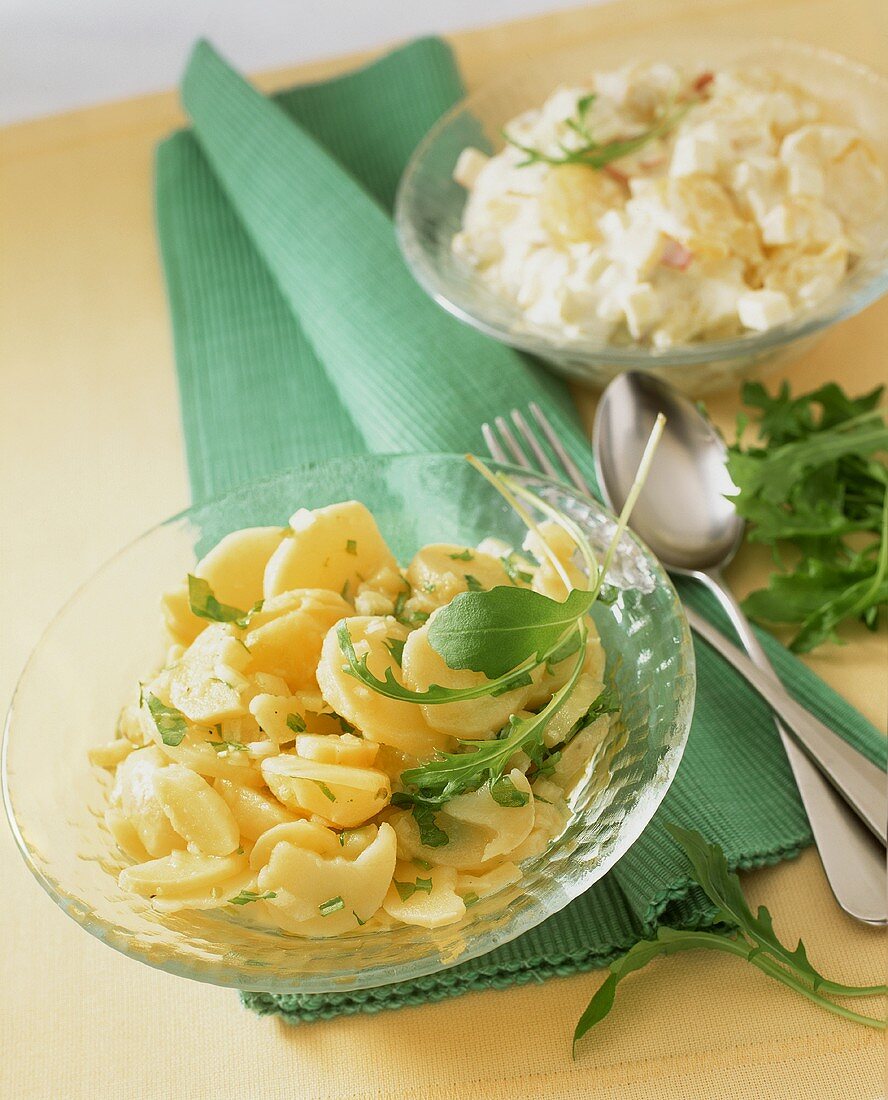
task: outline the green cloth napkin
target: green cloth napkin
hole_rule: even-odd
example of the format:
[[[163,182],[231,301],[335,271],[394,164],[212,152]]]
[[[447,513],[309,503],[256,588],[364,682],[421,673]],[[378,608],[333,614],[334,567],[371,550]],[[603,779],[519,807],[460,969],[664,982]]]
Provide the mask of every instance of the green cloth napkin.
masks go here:
[[[565,435],[587,477],[594,482],[590,454],[564,386],[526,358],[460,324],[431,302],[410,275],[398,251],[390,218],[397,182],[411,151],[432,123],[463,94],[460,78],[447,45],[424,38],[336,81],[289,90],[269,101],[246,83],[204,42],[196,45],[181,92],[194,131],[176,133],[159,147],[157,161],[157,221],[173,324],[183,423],[194,498],[203,499],[238,483],[308,461],[368,451],[459,451],[481,448],[480,423],[511,407],[540,401]],[[756,866],[795,856],[812,838],[767,708],[706,645],[697,645],[698,691],[693,729],[676,779],[649,828],[615,868],[582,897],[536,929],[484,956],[428,977],[379,989],[318,996],[245,994],[244,1003],[261,1013],[278,1013],[292,1022],[425,1002],[471,989],[495,987],[602,966],[661,922],[683,927],[705,926],[715,919],[711,905],[688,880],[688,865],[662,826],[669,820],[697,829],[722,845],[733,868]],[[884,766],[885,741],[865,720],[768,635],[761,636],[786,685],[828,723]],[[723,629],[728,626],[707,594],[689,585],[682,595]]]

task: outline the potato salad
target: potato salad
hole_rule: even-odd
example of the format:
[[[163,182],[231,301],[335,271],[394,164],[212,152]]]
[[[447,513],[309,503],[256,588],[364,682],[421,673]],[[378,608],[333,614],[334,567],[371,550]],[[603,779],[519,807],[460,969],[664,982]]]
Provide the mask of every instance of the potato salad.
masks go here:
[[[520,862],[542,851],[566,824],[570,794],[607,729],[614,706],[603,684],[604,656],[589,611],[589,578],[577,565],[576,541],[551,518],[531,530],[521,553],[490,539],[477,546],[442,543],[423,546],[403,569],[367,508],[357,501],[295,512],[287,526],[234,530],[203,558],[180,586],[163,596],[166,662],[135,689],[113,740],[91,751],[92,763],[115,772],[104,819],[115,843],[131,861],[118,875],[121,888],[147,899],[159,912],[230,907],[231,914],[299,936],[326,937],[399,922],[431,929],[458,921],[472,905],[520,880]],[[531,649],[508,624],[538,623]],[[504,633],[515,643],[484,640]],[[564,607],[573,615],[565,631]]]
[[[505,127],[506,146],[493,157],[468,147],[458,160],[454,177],[469,193],[453,249],[491,290],[518,308],[527,324],[554,330],[564,342],[586,338],[615,345],[636,344],[656,349],[768,330],[830,296],[866,249],[864,228],[880,217],[888,196],[885,173],[860,131],[831,119],[829,106],[775,72],[756,69],[687,72],[667,64],[644,64],[596,74],[585,87],[559,87],[541,107],[522,114]]]

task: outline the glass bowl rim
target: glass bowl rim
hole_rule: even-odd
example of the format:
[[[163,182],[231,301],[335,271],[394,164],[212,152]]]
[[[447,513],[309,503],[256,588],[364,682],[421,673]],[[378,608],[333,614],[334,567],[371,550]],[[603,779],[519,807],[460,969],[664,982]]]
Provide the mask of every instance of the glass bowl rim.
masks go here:
[[[416,281],[433,300],[455,318],[499,342],[545,358],[565,356],[623,369],[674,367],[705,364],[741,356],[755,357],[815,334],[858,313],[888,292],[888,262],[851,293],[842,293],[841,284],[826,302],[832,307],[813,313],[805,312],[763,332],[682,345],[665,351],[637,346],[613,346],[590,338],[560,340],[540,327],[524,331],[490,319],[455,300],[428,260],[409,212],[422,160],[453,120],[479,102],[517,83],[521,71],[515,66],[466,95],[438,119],[415,148],[400,179],[395,197],[394,220],[396,237],[403,256]],[[888,100],[888,77],[857,61],[828,48],[785,37],[760,35],[744,38],[743,56],[768,49],[787,51],[853,73]],[[584,47],[575,45],[553,50],[535,58],[528,64],[536,71],[566,55],[577,56]],[[694,38],[702,44],[725,42],[729,36],[710,31]]]
[[[230,965],[231,980],[225,980],[218,967],[200,968],[190,957],[175,955],[158,958],[131,946],[118,934],[119,927],[95,915],[38,867],[16,818],[9,781],[8,757],[19,692],[34,660],[55,625],[96,578],[138,544],[163,529],[189,519],[193,513],[212,508],[250,488],[269,485],[298,473],[343,463],[447,459],[464,463],[465,453],[416,451],[343,455],[295,465],[260,478],[249,479],[183,509],[144,530],[98,564],[81,583],[74,588],[45,625],[19,673],[6,711],[0,743],[0,785],[5,815],[21,857],[31,874],[56,905],[86,932],[124,956],[159,970],[219,987],[261,992],[321,994],[345,991],[339,986],[325,985],[323,979],[308,978],[299,990],[274,981],[264,985],[258,976],[238,979],[238,966]],[[629,527],[623,532],[659,569],[658,582],[672,592],[675,616],[679,627],[683,677],[688,683],[674,724],[681,731],[673,747],[672,763],[665,781],[641,809],[636,807],[628,842],[597,865],[595,878],[582,884],[564,883],[556,905],[536,901],[504,934],[470,948],[453,960],[444,961],[430,953],[413,962],[408,974],[347,986],[347,990],[369,989],[432,975],[485,955],[529,931],[561,911],[603,877],[636,842],[650,822],[676,776],[688,741],[696,697],[696,666],[694,648],[687,619],[672,580],[659,559]],[[538,471],[485,459],[491,469],[527,476],[591,503],[612,521],[618,519],[607,505],[567,484]]]

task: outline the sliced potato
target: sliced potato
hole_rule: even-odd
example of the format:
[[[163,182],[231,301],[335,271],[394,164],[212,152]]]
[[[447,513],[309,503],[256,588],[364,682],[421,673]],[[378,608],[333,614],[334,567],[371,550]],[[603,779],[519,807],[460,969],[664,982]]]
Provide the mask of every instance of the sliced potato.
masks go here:
[[[184,848],[186,842],[175,830],[166,815],[155,793],[154,779],[159,770],[167,765],[167,759],[155,746],[135,750],[118,766],[110,798],[111,806],[119,810],[130,821],[147,853],[153,857],[166,856],[175,849]]]
[[[396,837],[389,824],[381,824],[368,844],[354,857],[340,846],[337,835],[329,830],[330,854],[323,854],[288,840],[275,843],[267,864],[259,871],[258,882],[260,890],[273,892],[276,896],[268,902],[269,910],[280,911],[281,920],[290,929],[304,935],[324,937],[358,928],[379,909],[391,882],[396,860]]]
[[[194,575],[207,581],[219,602],[248,611],[263,597],[263,578],[268,561],[286,535],[286,527],[254,527],[234,531],[224,537],[194,568]]]
[[[168,673],[167,690],[169,702],[194,722],[208,726],[248,713],[242,698],[242,673],[250,661],[250,655],[240,640],[236,638],[229,624],[211,622],[185,652],[180,662]]]
[[[353,598],[362,582],[371,583],[374,576],[385,568],[397,571],[397,563],[381,535],[374,518],[364,505],[356,501],[347,501],[314,510],[300,509],[290,519],[291,531],[273,554],[267,565],[264,578],[264,594],[267,599],[293,589],[316,588],[345,593]]]
[[[386,773],[373,768],[321,763],[288,753],[265,759],[260,766],[266,782],[279,801],[295,812],[316,814],[330,824],[340,828],[351,828],[367,821],[387,805],[391,796],[390,779]]]
[[[413,558],[407,570],[407,579],[413,587],[412,601],[427,611],[446,605],[457,595],[476,587],[485,589],[512,584],[501,560],[481,551],[453,544],[430,544],[422,548]]]
[[[215,781],[214,788],[227,804],[237,824],[241,835],[249,840],[256,840],[273,827],[297,820],[295,815],[270,795],[261,790],[239,784],[228,779],[220,778]]]
[[[427,928],[436,928],[457,922],[466,912],[465,902],[455,891],[457,873],[452,867],[436,866],[427,871],[420,869],[413,863],[399,862],[395,868],[393,880],[384,898],[383,907],[389,915],[404,923]]]
[[[171,764],[154,774],[154,789],[159,802],[177,833],[200,852],[207,855],[222,856],[235,851],[240,845],[240,830],[231,810],[225,800],[196,772],[177,764]]]
[[[360,729],[365,738],[388,745],[415,757],[427,758],[451,743],[447,737],[431,728],[418,704],[388,698],[379,694],[344,671],[344,659],[339,644],[337,629],[333,628],[326,636],[317,672],[318,682],[326,702],[338,713]],[[352,617],[345,621],[358,659],[366,655],[369,671],[382,679],[389,668],[396,679],[400,679],[400,670],[388,644],[405,642],[410,635],[407,628],[392,618]]]
[[[334,592],[318,589],[303,589],[284,593],[268,600],[260,612],[252,617],[249,630],[244,640],[255,668],[283,678],[292,690],[316,689],[315,671],[320,655],[324,636],[333,625],[351,613],[351,606]]]
[[[522,709],[530,694],[531,686],[524,686],[497,696],[485,696],[476,699],[423,706],[422,711],[429,726],[441,733],[467,739],[487,739],[504,726],[512,714]],[[434,614],[429,622],[411,633],[404,647],[402,665],[404,683],[414,691],[425,691],[433,684],[455,689],[471,688],[485,684],[488,680],[482,673],[451,669],[429,643],[428,633]]]
[[[118,881],[121,888],[129,890],[142,896],[183,897],[194,891],[207,889],[223,883],[246,870],[248,865],[245,856],[236,854],[221,856],[210,856],[184,851],[174,851],[170,855],[141,864],[125,868],[121,871]]]

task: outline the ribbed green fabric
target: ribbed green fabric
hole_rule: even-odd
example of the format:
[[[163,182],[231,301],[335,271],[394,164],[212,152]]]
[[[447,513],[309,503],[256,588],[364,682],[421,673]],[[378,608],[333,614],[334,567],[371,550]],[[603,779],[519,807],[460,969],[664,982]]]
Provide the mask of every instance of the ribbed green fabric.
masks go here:
[[[194,498],[204,498],[253,477],[328,456],[368,451],[463,450],[481,448],[480,423],[509,408],[537,399],[557,421],[589,479],[594,479],[587,447],[564,387],[523,357],[459,324],[430,301],[412,279],[398,252],[389,215],[399,174],[422,134],[462,93],[451,51],[439,40],[425,38],[339,80],[285,92],[270,102],[242,80],[203,42],[196,47],[183,84],[183,99],[195,130],[175,134],[159,148],[157,162],[157,216],[174,330],[183,422]],[[664,820],[695,827],[724,847],[732,867],[751,867],[790,857],[811,841],[809,829],[766,706],[704,645],[698,645],[698,702],[691,737],[677,777],[649,828],[606,879],[545,924],[491,953],[428,978],[374,990],[324,996],[245,994],[248,1006],[295,1022],[434,1000],[470,989],[498,986],[601,966],[661,921],[687,927],[712,923],[712,909],[688,883],[687,866],[663,828]],[[816,713],[884,766],[885,741],[866,721],[769,636],[762,636],[782,678]],[[685,599],[725,629],[726,624],[707,594],[688,586]]]

